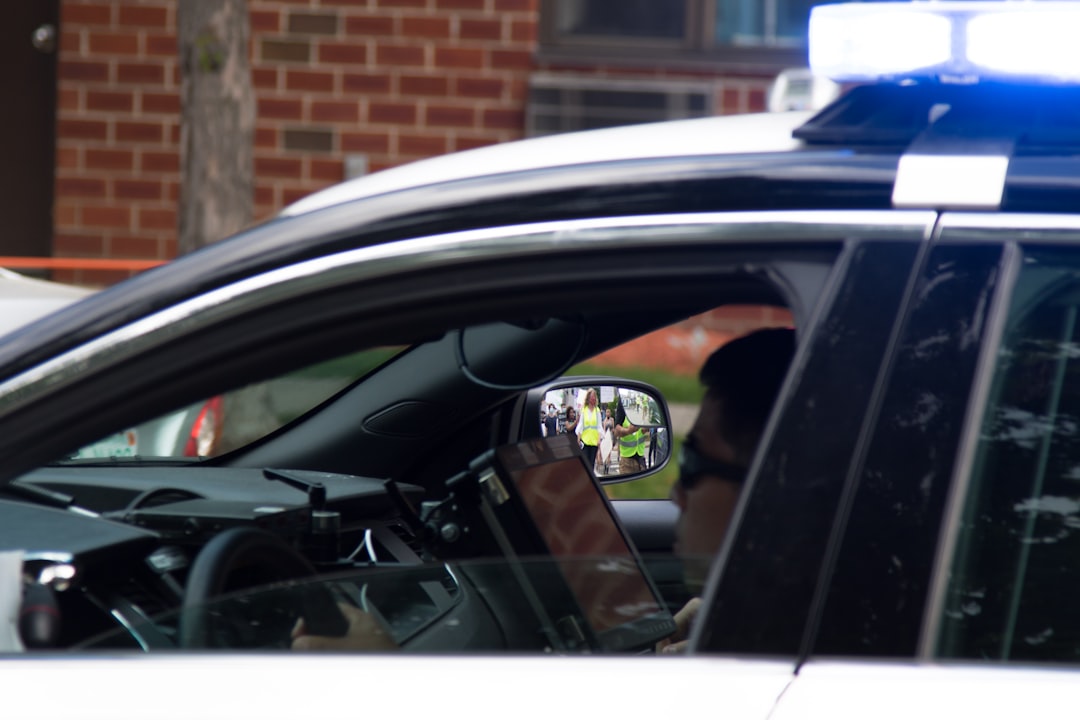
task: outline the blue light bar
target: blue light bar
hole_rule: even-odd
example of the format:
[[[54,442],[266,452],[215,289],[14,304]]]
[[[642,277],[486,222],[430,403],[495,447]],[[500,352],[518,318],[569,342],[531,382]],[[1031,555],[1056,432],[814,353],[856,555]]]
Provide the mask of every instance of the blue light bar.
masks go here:
[[[1080,2],[1068,1],[1028,2],[998,2],[958,2],[864,3],[821,5],[812,8],[809,27],[810,67],[816,73],[838,81],[858,82],[925,78],[1004,81],[1018,79],[1048,82],[1080,82]]]

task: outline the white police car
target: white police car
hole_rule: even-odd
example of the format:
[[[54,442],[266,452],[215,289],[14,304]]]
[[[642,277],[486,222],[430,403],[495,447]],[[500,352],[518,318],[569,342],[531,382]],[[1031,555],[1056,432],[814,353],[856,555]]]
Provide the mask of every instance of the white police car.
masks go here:
[[[99,294],[25,329],[0,347],[0,532],[10,571],[0,574],[0,608],[17,613],[23,585],[35,600],[22,605],[25,653],[11,636],[1,666],[6,702],[28,717],[108,717],[409,713],[478,717],[599,713],[630,717],[711,713],[728,718],[1068,715],[1080,699],[1080,624],[1072,595],[1080,583],[1080,100],[1077,3],[937,3],[824,5],[811,16],[813,69],[857,85],[822,112],[707,119],[545,138],[431,160],[344,184],[295,204],[280,218]],[[574,585],[576,557],[545,555],[542,513],[505,514],[515,490],[492,448],[518,445],[530,468],[545,457],[536,419],[546,393],[595,385],[658,393],[631,378],[558,378],[577,362],[728,304],[775,307],[797,327],[798,349],[745,483],[734,524],[714,564],[686,658],[652,655],[645,640],[666,627],[663,609],[685,600],[670,558],[675,513],[666,498],[612,502],[633,547],[603,564],[637,577],[644,605],[658,597],[660,612],[600,626]],[[254,383],[273,422],[219,457],[198,461],[56,463],[81,445],[179,406]],[[344,599],[380,615],[399,652],[309,655],[287,651],[290,623],[335,598],[289,580],[312,571]],[[304,413],[276,414],[273,388],[334,374],[348,381],[326,385]],[[589,481],[565,482],[549,499],[567,513],[597,498]]]

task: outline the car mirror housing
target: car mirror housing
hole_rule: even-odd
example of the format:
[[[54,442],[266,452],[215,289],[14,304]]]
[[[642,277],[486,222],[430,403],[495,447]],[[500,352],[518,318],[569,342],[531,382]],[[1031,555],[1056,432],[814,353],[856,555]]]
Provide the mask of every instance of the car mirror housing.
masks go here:
[[[621,481],[653,474],[663,468],[671,457],[674,438],[672,433],[671,416],[662,394],[656,388],[641,382],[625,378],[602,376],[566,376],[534,388],[528,393],[521,439],[556,434],[576,433],[579,446],[588,458],[594,460],[593,471],[601,482]],[[595,412],[588,410],[590,393],[596,394]],[[618,432],[615,426],[634,427],[632,432]]]

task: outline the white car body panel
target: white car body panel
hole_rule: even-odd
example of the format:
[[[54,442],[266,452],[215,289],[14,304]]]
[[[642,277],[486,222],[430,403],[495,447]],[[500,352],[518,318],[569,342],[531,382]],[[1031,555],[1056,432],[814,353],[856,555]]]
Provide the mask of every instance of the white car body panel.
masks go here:
[[[1054,670],[1014,665],[955,666],[936,664],[894,663],[869,660],[854,662],[810,662],[800,668],[798,677],[787,690],[770,720],[803,720],[820,717],[832,720],[891,720],[977,718],[984,720],[1031,718],[1046,720],[1077,717],[1080,706],[1080,672],[1066,669]]]
[[[419,161],[351,180],[308,196],[282,210],[281,215],[298,215],[345,202],[438,183],[530,170],[553,168],[616,160],[787,151],[799,148],[802,144],[792,137],[792,131],[812,116],[810,111],[726,116],[643,124],[548,136],[460,152]]]
[[[39,698],[37,704],[5,708],[7,716],[30,720],[149,720],[177,720],[256,717],[266,720],[306,717],[361,718],[434,716],[446,720],[606,717],[657,720],[664,718],[721,717],[725,720],[765,720],[792,678],[793,663],[662,656],[615,658],[561,657],[485,657],[298,655],[174,655],[151,657],[51,657],[45,662],[0,660],[0,672],[7,687],[19,688],[18,699]]]

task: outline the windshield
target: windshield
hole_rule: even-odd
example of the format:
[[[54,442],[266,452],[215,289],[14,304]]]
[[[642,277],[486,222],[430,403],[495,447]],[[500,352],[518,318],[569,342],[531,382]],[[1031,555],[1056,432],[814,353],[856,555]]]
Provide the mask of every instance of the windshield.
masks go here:
[[[136,459],[175,459],[193,460],[211,458],[242,448],[267,436],[320,405],[404,351],[402,345],[370,349],[306,367],[287,374],[197,402],[175,411],[108,435],[80,448],[60,463],[119,462]]]

